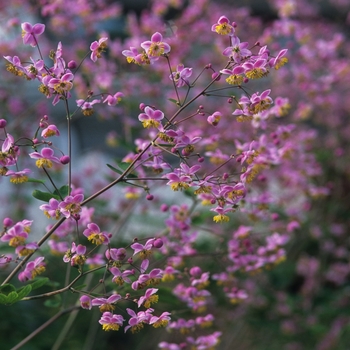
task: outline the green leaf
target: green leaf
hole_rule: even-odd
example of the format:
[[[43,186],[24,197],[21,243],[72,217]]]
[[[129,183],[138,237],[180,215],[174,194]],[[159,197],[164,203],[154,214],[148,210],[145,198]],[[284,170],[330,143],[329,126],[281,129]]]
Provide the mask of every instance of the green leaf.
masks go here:
[[[0,304],[6,304],[7,296],[3,294],[0,294]]]
[[[17,290],[18,294],[18,301],[22,299],[30,293],[32,289],[32,286],[31,285],[27,285]]]
[[[33,178],[28,178],[27,182],[38,183],[45,184],[45,181],[43,180],[41,180]]]
[[[11,304],[12,304],[18,300],[18,293],[14,291],[10,292],[7,296],[6,304],[10,305]]]
[[[32,194],[33,197],[37,199],[48,203],[51,198],[56,198],[54,199],[60,200],[60,197],[57,195],[51,193],[45,192],[43,192],[39,190],[34,190]]]
[[[54,195],[58,195],[56,196],[60,197],[60,194],[62,198],[66,198],[64,197],[68,196],[69,190],[69,186],[67,185],[65,185],[61,187],[58,191],[56,190],[54,191]]]
[[[0,287],[0,293],[2,294],[6,294],[6,295],[10,293],[11,292],[16,290],[15,286],[12,285],[12,284],[6,283],[8,284],[5,284],[1,286]]]
[[[174,99],[171,98],[167,99],[171,102],[176,103],[174,104],[178,105],[178,101]]]
[[[37,277],[34,282],[30,284],[32,290],[33,290],[37,289],[46,284],[49,280],[49,278],[45,277]]]
[[[106,164],[111,170],[121,175],[122,173],[122,171],[117,169],[111,165],[110,164]]]

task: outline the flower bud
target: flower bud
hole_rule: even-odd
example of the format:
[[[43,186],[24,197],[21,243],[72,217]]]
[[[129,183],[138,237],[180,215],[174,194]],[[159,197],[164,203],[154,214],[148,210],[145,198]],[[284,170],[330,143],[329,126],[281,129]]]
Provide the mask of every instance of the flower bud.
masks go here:
[[[65,156],[60,157],[60,162],[65,165],[66,163],[67,165],[70,161],[70,157],[67,155],[63,155]]]
[[[153,246],[156,248],[161,248],[163,246],[163,242],[162,239],[159,238],[157,239],[153,242]]]
[[[148,194],[146,197],[146,199],[150,201],[154,199],[154,196],[152,194]]]
[[[0,119],[0,128],[5,128],[7,124],[7,121],[4,119]]]
[[[7,217],[8,218],[4,218],[3,223],[3,224],[5,228],[8,227],[9,227],[13,225],[13,220]]]
[[[212,79],[216,79],[214,80],[218,81],[222,78],[221,77],[220,73],[216,72],[212,74]]]
[[[191,273],[189,274],[193,277],[197,278],[201,276],[202,272],[201,268],[197,266],[193,267],[192,267],[189,272]]]
[[[70,60],[72,61],[68,62],[68,68],[71,69],[75,69],[77,66],[76,62],[74,60]]]

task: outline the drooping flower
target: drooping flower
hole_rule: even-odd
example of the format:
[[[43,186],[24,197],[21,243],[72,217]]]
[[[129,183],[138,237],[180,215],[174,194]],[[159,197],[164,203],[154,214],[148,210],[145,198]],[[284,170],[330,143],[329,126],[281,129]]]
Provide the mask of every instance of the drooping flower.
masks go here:
[[[90,56],[91,60],[96,63],[97,59],[101,58],[103,51],[104,53],[107,47],[107,43],[105,42],[109,39],[106,37],[102,37],[104,38],[100,38],[98,42],[96,41],[95,41],[90,45],[90,49],[92,52]]]
[[[95,99],[92,101],[87,101],[82,99],[78,99],[77,101],[76,99],[77,106],[81,108],[82,110],[83,115],[87,116],[91,116],[94,112],[93,107],[93,105],[97,103],[101,103],[101,100]]]
[[[41,152],[33,152],[29,154],[30,157],[34,159],[38,159],[36,161],[36,166],[39,168],[47,167],[45,168],[51,168],[53,164],[53,162],[57,163],[61,163],[58,157],[54,156],[54,151],[50,148],[46,147],[41,150]]]
[[[22,282],[24,282],[33,279],[38,275],[44,272],[45,270],[45,263],[43,262],[44,258],[45,257],[39,257],[35,259],[35,260],[28,263],[27,264],[24,270],[20,274],[19,272],[18,279]]]
[[[269,62],[270,67],[274,67],[277,70],[287,63],[289,58],[285,57],[288,51],[288,49],[282,49],[278,54],[276,58],[271,58]]]
[[[44,129],[43,130],[41,134],[42,137],[47,138],[53,136],[59,136],[60,134],[60,133],[56,125],[49,125]]]
[[[31,171],[31,170],[26,168],[21,171],[17,171],[9,170],[6,172],[5,176],[10,176],[10,182],[16,184],[23,183],[28,181],[28,178],[27,173],[28,175]]]
[[[86,309],[91,310],[92,306],[91,302],[91,298],[87,295],[84,295],[80,297],[80,303],[82,308]]]
[[[113,282],[120,286],[124,284],[125,282],[131,284],[131,280],[126,276],[132,275],[135,273],[134,270],[126,270],[122,272],[119,268],[115,267],[111,267],[110,270],[110,271],[114,276],[112,280],[112,282]]]
[[[92,306],[99,306],[99,308],[101,312],[105,312],[107,311],[112,312],[115,308],[114,303],[115,303],[122,298],[121,297],[120,295],[116,293],[117,294],[113,294],[107,298],[96,298],[91,301]]]
[[[21,24],[22,32],[23,43],[26,44],[30,45],[33,47],[37,46],[37,41],[36,37],[40,35],[44,32],[45,28],[45,25],[43,24],[38,23],[32,26],[29,22],[25,22]]]
[[[179,87],[181,87],[185,85],[189,85],[189,83],[188,79],[192,74],[192,68],[188,68],[188,67],[185,68],[183,64],[179,64],[177,67],[177,70],[170,75],[169,78],[174,81],[176,86]]]
[[[152,288],[149,289],[148,288],[144,296],[140,297],[139,301],[138,302],[138,307],[141,307],[142,303],[143,304],[145,308],[149,308],[153,303],[157,303],[159,298],[155,293],[157,293],[158,289]]]
[[[109,238],[107,233],[103,232],[101,232],[99,227],[97,224],[93,223],[89,223],[86,227],[88,228],[83,231],[83,235],[87,237],[90,242],[97,245],[106,244],[110,243],[109,242]]]
[[[152,316],[152,317],[149,322],[149,324],[153,326],[154,328],[165,327],[166,327],[171,319],[170,317],[171,313],[169,312],[163,312],[159,317],[157,316]]]
[[[108,95],[104,101],[102,102],[105,103],[106,103],[106,101],[109,106],[114,106],[118,104],[121,100],[122,97],[124,97],[124,94],[122,92],[118,92],[113,95]]]
[[[113,314],[110,312],[104,312],[99,322],[102,326],[102,329],[105,331],[112,331],[110,330],[118,331],[120,327],[121,326],[122,326],[124,319],[121,315]]]
[[[234,27],[234,26],[229,23],[229,19],[225,16],[221,16],[218,21],[218,22],[213,25],[212,26],[211,30],[221,35],[226,35],[233,36],[235,32]]]

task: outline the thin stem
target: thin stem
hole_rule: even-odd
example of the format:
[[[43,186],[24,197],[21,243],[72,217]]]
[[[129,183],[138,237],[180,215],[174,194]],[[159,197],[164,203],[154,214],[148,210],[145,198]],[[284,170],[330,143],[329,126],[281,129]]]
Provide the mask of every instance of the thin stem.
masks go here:
[[[52,179],[45,167],[43,167],[43,169],[47,176],[49,180],[55,189],[59,196],[62,201],[63,201],[63,199],[58,189]]]
[[[178,103],[181,107],[181,103],[180,98],[179,96],[177,87],[175,81],[170,63],[170,59],[169,59],[168,55],[165,55],[168,65],[170,73],[171,79],[173,83],[177,98],[178,102]]]
[[[51,292],[45,293],[38,295],[28,297],[24,297],[21,301],[25,301],[30,300],[53,296],[64,292],[71,288],[79,279],[86,275],[96,271],[102,269],[106,267],[105,265],[101,266],[100,266],[87,271],[80,274],[74,279],[65,287]]]
[[[71,167],[72,161],[72,152],[71,148],[72,142],[71,137],[71,118],[69,114],[69,109],[67,99],[65,99],[65,104],[67,120],[67,130],[68,146],[67,144],[68,150],[68,155],[70,160],[68,164],[68,195],[70,195],[71,187],[71,178],[72,176],[71,171],[72,165]]]

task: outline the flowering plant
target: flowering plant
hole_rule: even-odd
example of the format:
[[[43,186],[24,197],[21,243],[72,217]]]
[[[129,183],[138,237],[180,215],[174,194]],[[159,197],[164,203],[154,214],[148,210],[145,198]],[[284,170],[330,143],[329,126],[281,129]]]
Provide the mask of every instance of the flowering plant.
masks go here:
[[[0,120],[2,150],[0,159],[2,180],[18,186],[34,186],[32,206],[41,209],[29,219],[17,218],[11,213],[4,217],[1,239],[5,248],[1,263],[6,273],[0,291],[0,303],[7,305],[39,299],[49,300],[72,293],[71,306],[58,302],[57,306],[66,307],[56,315],[82,308],[85,314],[99,308],[98,326],[104,331],[119,331],[134,334],[145,328],[164,328],[182,334],[182,340],[168,338],[158,344],[161,349],[213,349],[224,335],[212,326],[219,316],[215,312],[215,305],[223,302],[235,307],[254,299],[254,287],[248,276],[276,266],[286,259],[286,245],[303,220],[303,212],[297,209],[309,206],[309,198],[300,194],[327,195],[328,188],[314,185],[311,180],[317,173],[318,166],[308,147],[311,135],[298,131],[296,124],[287,124],[283,119],[290,108],[288,97],[276,95],[273,82],[276,76],[282,75],[289,58],[289,50],[283,47],[241,37],[239,21],[233,22],[227,12],[212,11],[211,22],[199,29],[204,38],[199,43],[215,52],[210,61],[204,61],[186,41],[188,33],[180,28],[172,36],[163,31],[157,15],[146,14],[139,27],[130,17],[131,36],[122,42],[103,32],[98,39],[74,51],[61,40],[51,52],[46,46],[45,31],[49,25],[22,23],[23,44],[34,48],[29,55],[16,54],[4,56],[8,73],[37,85],[39,91],[55,110],[64,109],[64,116],[53,117],[52,108],[43,113],[36,111],[36,115],[23,130],[16,130],[16,118],[4,118]],[[106,119],[117,118],[113,131],[108,134],[109,145],[120,146],[105,165],[102,153],[79,169],[74,126],[77,121],[92,118],[97,114]],[[198,6],[204,11],[205,4],[199,1],[183,10],[189,23],[196,18]],[[34,238],[30,230],[46,217],[51,222]],[[56,282],[54,265],[65,266],[67,272],[64,281]],[[93,130],[88,130],[90,142],[96,137]],[[44,11],[53,11],[48,4]],[[188,313],[185,320],[181,310]],[[141,78],[132,77],[140,72]]]

